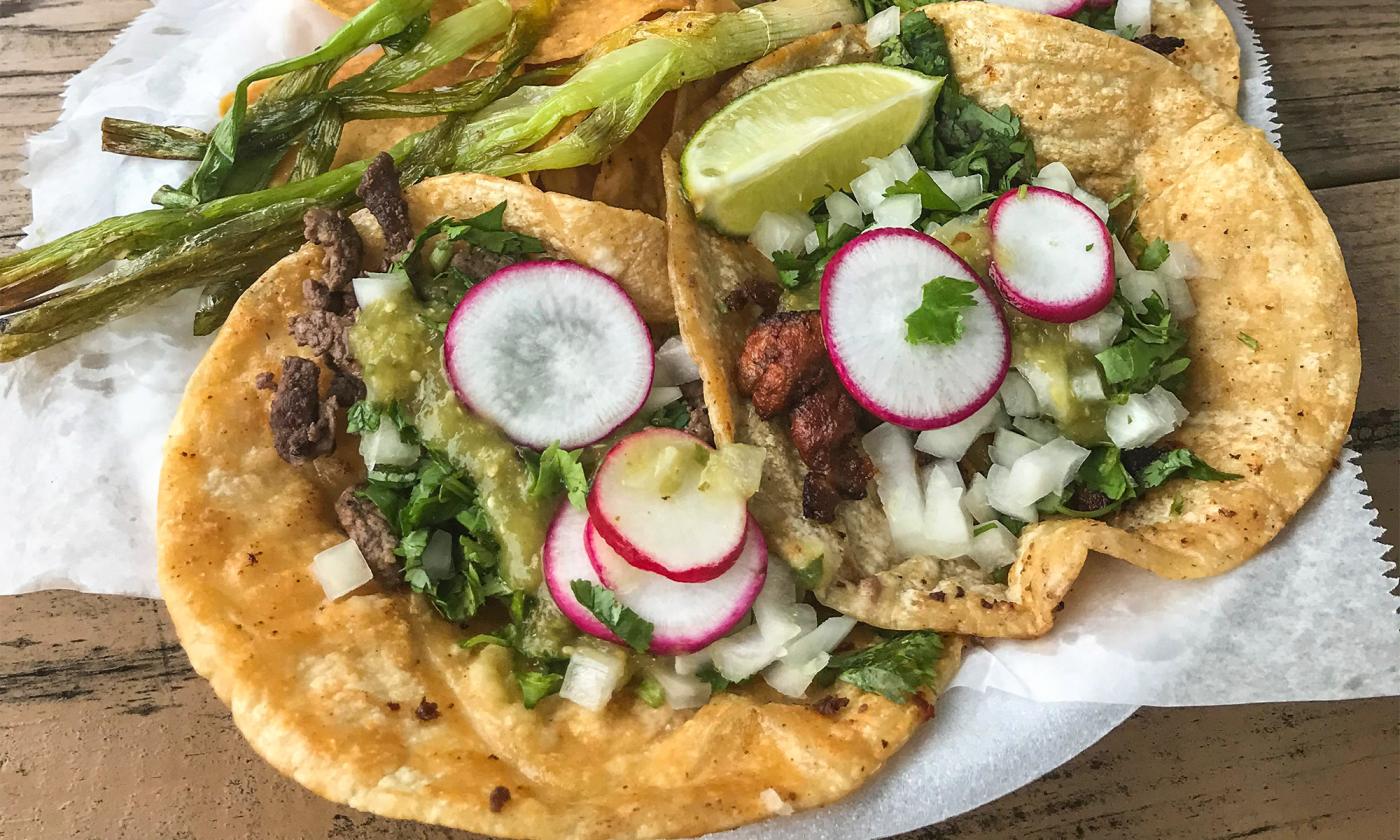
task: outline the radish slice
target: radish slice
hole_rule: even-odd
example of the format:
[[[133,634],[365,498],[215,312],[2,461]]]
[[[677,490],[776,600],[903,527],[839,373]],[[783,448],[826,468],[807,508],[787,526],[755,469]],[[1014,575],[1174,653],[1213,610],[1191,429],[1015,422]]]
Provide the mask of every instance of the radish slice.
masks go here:
[[[625,437],[608,454],[599,469],[587,501],[592,520],[603,539],[631,565],[682,582],[696,583],[716,579],[733,565],[745,544],[748,515],[745,497],[727,482],[703,481],[704,468],[717,453],[698,439],[674,429],[653,428]]]
[[[1009,303],[1036,319],[1060,323],[1078,321],[1099,312],[1111,301],[1114,291],[1113,250],[1110,232],[1092,209],[1070,195],[1042,187],[1025,187],[1005,193],[989,207],[988,222],[991,238],[990,274]]]
[[[1082,9],[1085,4],[1085,0],[987,0],[991,3],[1032,12],[1047,14],[1059,17],[1070,17]]]
[[[828,352],[841,379],[856,401],[880,418],[906,428],[923,430],[948,427],[974,414],[995,395],[1009,369],[1010,337],[999,302],[982,281],[955,253],[932,237],[914,230],[889,228],[868,231],[845,245],[830,259],[822,278],[821,311]],[[906,318],[921,305],[923,285],[942,275],[974,282],[979,287],[971,294],[976,304],[962,311],[964,334],[953,345],[913,344],[906,339]]]
[[[544,546],[542,567],[545,582],[553,599],[565,616],[582,631],[598,638],[620,643],[618,638],[576,599],[571,589],[572,581],[581,579],[599,585],[604,585],[593,566],[585,544],[585,532],[588,525],[588,515],[566,502],[561,505],[550,526]]]
[[[728,633],[749,611],[763,586],[767,572],[767,546],[756,524],[750,523],[743,549],[735,563],[720,577],[702,584],[683,583],[633,567],[626,562],[602,539],[594,525],[590,523],[584,540],[598,580],[614,592],[619,602],[653,625],[651,653],[675,655],[697,651]]]
[[[554,442],[569,450],[603,439],[637,413],[652,385],[653,357],[648,329],[627,294],[609,276],[572,262],[543,260],[518,263],[496,272],[468,292],[450,317],[444,340],[444,365],[459,399],[473,411],[496,424],[514,441],[541,451]]]

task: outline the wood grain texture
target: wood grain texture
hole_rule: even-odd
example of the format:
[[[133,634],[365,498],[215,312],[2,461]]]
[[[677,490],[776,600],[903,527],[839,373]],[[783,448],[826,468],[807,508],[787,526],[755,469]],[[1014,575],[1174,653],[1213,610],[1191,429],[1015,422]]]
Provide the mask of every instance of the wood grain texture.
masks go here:
[[[281,778],[247,748],[207,685],[193,674],[158,602],[53,592],[0,600],[0,838],[337,838],[466,838],[465,834],[373,817],[325,802]],[[1350,702],[1145,710],[1060,770],[965,816],[903,836],[902,840],[957,838],[1382,838],[1400,835],[1400,698]],[[1353,436],[1383,524],[1393,535],[1400,526],[1400,283],[1396,283],[1400,224],[1400,96],[1400,15],[1394,0],[1248,0],[1273,64],[1285,150],[1318,196],[1342,242],[1360,307],[1365,369]],[[124,24],[149,4],[144,0],[0,0],[0,250],[15,242],[29,217],[28,195],[18,182],[24,137],[52,123],[65,79],[99,56]]]

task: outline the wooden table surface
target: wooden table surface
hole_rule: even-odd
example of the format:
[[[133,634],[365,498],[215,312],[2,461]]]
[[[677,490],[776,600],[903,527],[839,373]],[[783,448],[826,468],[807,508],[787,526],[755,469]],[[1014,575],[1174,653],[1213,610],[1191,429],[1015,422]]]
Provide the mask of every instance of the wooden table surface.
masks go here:
[[[159,601],[48,592],[0,600],[0,838],[466,838],[458,832],[377,818],[325,802],[278,776],[244,744],[209,687],[192,672]],[[1191,709],[1146,709],[1060,770],[971,813],[904,838],[1253,838],[1316,837],[1387,838],[1400,836],[1400,698],[1347,702],[1275,704]],[[1400,94],[1400,5],[1393,0],[1249,0],[1248,4],[1272,61],[1285,150],[1330,216],[1344,250],[1358,300],[1365,365],[1353,437],[1390,541],[1400,525],[1400,353],[1395,331],[1400,324]],[[0,243],[9,250],[29,217],[28,196],[18,182],[24,137],[52,124],[64,82],[103,53],[114,35],[149,3],[145,0],[0,0]]]

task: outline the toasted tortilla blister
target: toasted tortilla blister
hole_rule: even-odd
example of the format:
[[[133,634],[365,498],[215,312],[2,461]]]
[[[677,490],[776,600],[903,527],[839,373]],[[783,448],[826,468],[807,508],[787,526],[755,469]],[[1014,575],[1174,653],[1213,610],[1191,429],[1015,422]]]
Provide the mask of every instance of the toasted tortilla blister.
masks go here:
[[[1260,131],[1249,127],[1180,68],[1133,43],[1056,18],[971,2],[927,6],[923,11],[944,28],[962,90],[987,107],[1010,105],[1034,141],[1041,164],[1060,160],[1092,192],[1111,196],[1136,183],[1138,226],[1145,237],[1187,242],[1204,268],[1189,284],[1199,312],[1189,324],[1191,367],[1184,400],[1192,415],[1171,440],[1242,478],[1231,482],[1172,481],[1147,493],[1107,520],[1057,519],[1026,527],[1005,585],[995,583],[968,562],[894,557],[883,515],[875,499],[843,503],[831,526],[803,519],[800,486],[805,469],[782,426],[759,419],[735,388],[736,360],[755,316],[722,305],[728,293],[751,279],[772,279],[773,266],[755,250],[696,221],[680,187],[676,162],[688,134],[674,136],[662,165],[668,190],[669,261],[681,332],[700,364],[716,438],[764,445],[770,453],[763,484],[751,506],[775,551],[799,568],[820,557],[824,574],[816,595],[830,607],[875,626],[1012,638],[1035,637],[1046,633],[1091,550],[1117,557],[1170,579],[1223,574],[1258,553],[1303,505],[1335,463],[1354,409],[1360,363],[1355,304],[1335,237],[1307,187]],[[695,114],[689,128],[729,101],[768,80],[809,67],[875,59],[860,29],[847,27],[791,45],[746,68]],[[1257,351],[1238,338],[1242,332],[1259,340]]]

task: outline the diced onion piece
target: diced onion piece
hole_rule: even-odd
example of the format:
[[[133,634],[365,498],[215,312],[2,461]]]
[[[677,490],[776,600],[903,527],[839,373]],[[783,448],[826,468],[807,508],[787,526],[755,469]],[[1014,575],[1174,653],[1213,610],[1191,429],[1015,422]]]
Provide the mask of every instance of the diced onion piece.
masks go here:
[[[920,451],[941,458],[960,460],[974,441],[990,429],[996,419],[1000,403],[999,399],[994,398],[969,417],[955,424],[938,429],[927,430],[919,433],[914,447]]]
[[[681,675],[694,675],[707,666],[712,664],[712,652],[709,646],[701,650],[688,654],[677,655],[674,660],[674,666],[677,673]]]
[[[681,398],[682,393],[679,387],[673,386],[653,386],[641,408],[639,413],[645,416]]]
[[[763,585],[753,605],[754,621],[764,639],[772,644],[780,646],[797,637],[803,632],[795,609],[797,594],[796,582],[789,566],[783,559],[770,555],[768,562],[768,571]]]
[[[673,336],[662,343],[656,352],[653,382],[653,386],[677,386],[700,380],[700,372],[697,364],[680,336]]]
[[[1119,280],[1120,291],[1137,312],[1146,312],[1145,303],[1154,293],[1158,295],[1164,304],[1170,304],[1170,295],[1168,287],[1163,278],[1155,272],[1149,271],[1135,270]]]
[[[1072,192],[1072,196],[1083,204],[1091,209],[1103,222],[1107,223],[1110,210],[1107,203],[1095,195],[1081,188],[1076,187]]]
[[[1059,162],[1053,162],[1043,167],[1032,181],[1032,185],[1046,188],[1072,195],[1076,187],[1076,183],[1069,169],[1063,164]]]
[[[1008,429],[998,429],[993,439],[993,443],[989,449],[989,455],[994,463],[1009,468],[1019,459],[1039,448],[1040,444],[1030,438]]]
[[[813,630],[788,645],[787,650],[782,658],[786,663],[797,665],[832,651],[846,638],[856,625],[856,619],[846,616],[834,616],[825,620]]]
[[[806,253],[814,253],[820,246],[821,239],[815,230],[807,234],[803,241],[803,251]]]
[[[806,236],[814,230],[814,223],[804,214],[783,214],[765,211],[758,220],[749,241],[761,252],[771,258],[773,254],[779,251],[800,251]]]
[[[983,523],[997,519],[997,514],[987,501],[987,492],[988,484],[986,476],[980,473],[973,476],[963,497],[963,506],[978,524]]]
[[[1055,383],[1051,376],[1033,361],[1020,362],[1015,367],[1016,371],[1020,373],[1031,387],[1043,414],[1055,415],[1058,404],[1055,391]]]
[[[845,192],[838,191],[828,196],[824,202],[829,216],[828,232],[834,234],[839,231],[842,226],[848,226],[857,230],[864,229],[864,220],[860,205]]]
[[[352,279],[352,286],[358,307],[364,309],[385,300],[395,297],[409,289],[410,285],[408,277],[402,272],[371,272],[363,276]]]
[[[405,442],[396,424],[386,417],[381,419],[377,429],[362,434],[360,438],[359,451],[367,466],[371,469],[382,466],[408,466],[417,462],[421,451],[417,444]]]
[[[772,788],[766,788],[760,794],[760,802],[771,814],[785,816],[793,814],[793,807],[785,801],[777,791]]]
[[[870,17],[866,24],[866,42],[871,47],[877,47],[885,41],[899,34],[900,28],[900,9],[896,6],[891,6]]]
[[[1023,375],[1015,370],[1010,370],[998,393],[1005,411],[1012,417],[1037,417],[1042,413],[1035,393]]]
[[[327,600],[334,601],[350,593],[372,580],[373,575],[358,546],[353,540],[347,540],[322,551],[315,555],[311,564],[312,575],[321,586]]]
[[[1105,427],[1110,440],[1121,449],[1133,449],[1149,445],[1175,430],[1188,414],[1174,394],[1157,385],[1148,395],[1131,394],[1123,404],[1110,406],[1105,419]]]
[[[985,571],[991,571],[1005,566],[1015,561],[1017,556],[1017,538],[1000,523],[995,523],[993,527],[974,536],[969,557]]]
[[[601,710],[608,702],[622,680],[625,670],[625,656],[619,651],[602,651],[591,647],[579,646],[571,654],[559,693],[561,697],[585,708],[595,711]]]
[[[852,180],[850,188],[863,213],[871,214],[884,199],[886,190],[898,180],[883,159],[869,157],[865,162],[869,168],[866,172]]]
[[[1114,16],[1114,28],[1120,33],[1131,30],[1131,34],[1136,37],[1151,33],[1152,7],[1152,0],[1119,0]]]
[[[1201,276],[1203,269],[1202,265],[1193,248],[1186,242],[1173,240],[1167,242],[1168,256],[1156,270],[1164,276],[1182,280]]]
[[[924,500],[919,486],[911,432],[886,422],[864,436],[862,442],[876,469],[877,492],[889,523],[894,548],[902,558],[927,553],[928,545],[923,533]]]
[[[1112,345],[1121,329],[1123,321],[1123,311],[1117,303],[1111,302],[1103,310],[1085,319],[1069,324],[1069,336],[1075,341],[1083,345],[1092,352],[1097,353]]]
[[[958,204],[960,209],[967,210],[983,192],[981,175],[975,173],[964,176],[958,176],[949,171],[927,170],[930,177],[949,199]]]
[[[796,698],[803,697],[816,676],[830,662],[830,655],[823,653],[802,663],[795,665],[782,661],[775,662],[763,671],[762,675],[765,682],[776,691],[786,696]]]
[[[993,508],[1003,514],[1025,522],[1035,522],[1038,518],[1038,513],[1033,505],[1027,505],[1012,501],[1013,495],[1010,490],[1010,478],[1011,470],[999,464],[993,464],[987,471],[987,489],[986,496],[988,504]]]
[[[1004,499],[1013,506],[1034,506],[1036,502],[1048,495],[1059,492],[1071,481],[1090,453],[1088,449],[1079,446],[1066,438],[1060,437],[1019,458],[1011,468],[1004,490]]]
[[[421,566],[430,579],[434,581],[441,581],[453,576],[455,570],[452,555],[453,536],[446,531],[438,530],[432,533],[422,554],[420,560]]]
[[[761,447],[748,444],[731,443],[721,445],[710,455],[700,476],[700,488],[705,489],[713,487],[726,488],[746,499],[752,497],[759,489],[767,452]]]
[[[905,227],[913,225],[918,219],[922,212],[922,204],[921,199],[918,195],[905,194],[887,197],[873,209],[874,222],[876,226],[887,227]]]
[[[1167,300],[1170,309],[1175,317],[1184,320],[1194,317],[1197,311],[1194,299],[1184,278],[1159,272],[1159,274],[1167,290]]]
[[[1013,420],[1013,427],[1024,435],[1041,444],[1045,444],[1061,436],[1058,429],[1051,423],[1031,418],[1022,417]]]
[[[907,181],[917,173],[919,168],[910,149],[906,146],[900,146],[884,158],[889,172],[895,181]]]
[[[930,471],[925,490],[924,532],[933,556],[943,560],[966,556],[971,547],[972,525],[970,517],[961,504],[964,493],[962,486],[951,484],[943,473],[936,469]]]
[[[950,459],[937,459],[926,467],[926,471],[923,480],[926,485],[932,474],[937,473],[948,486],[964,488],[965,484],[957,462]]]
[[[760,627],[756,624],[745,628],[737,633],[719,640],[710,646],[714,666],[723,677],[732,682],[738,682],[748,678],[773,662],[783,653],[783,645],[765,638]]]
[[[1136,268],[1128,254],[1120,242],[1116,237],[1111,237],[1114,255],[1114,270],[1115,278],[1120,279],[1135,270]]]
[[[678,710],[690,709],[702,707],[710,698],[713,689],[709,683],[690,674],[681,674],[673,667],[663,662],[650,669],[650,673],[661,687],[667,704],[670,708]]]
[[[1105,400],[1106,396],[1100,374],[1096,368],[1091,368],[1076,373],[1071,380],[1071,389],[1077,399],[1088,402]]]

